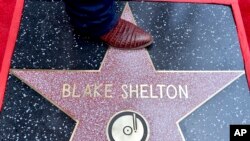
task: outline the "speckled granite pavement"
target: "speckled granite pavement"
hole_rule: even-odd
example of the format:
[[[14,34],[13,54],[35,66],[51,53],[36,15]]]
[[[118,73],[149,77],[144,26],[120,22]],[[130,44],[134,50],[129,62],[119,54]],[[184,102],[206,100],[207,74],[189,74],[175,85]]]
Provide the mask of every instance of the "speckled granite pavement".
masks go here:
[[[236,30],[230,7],[217,5],[178,3],[128,2],[131,8],[136,21],[138,25],[151,32],[155,40],[154,44],[148,49],[151,58],[157,70],[220,70],[224,71],[231,70],[244,70]],[[57,1],[48,1],[26,0],[25,5],[24,12],[11,68],[24,69],[59,69],[82,70],[98,69],[108,47],[101,42],[78,35],[71,26],[69,22],[69,18],[65,12],[63,2]],[[10,75],[8,81],[3,111],[0,114],[0,140],[7,141],[11,140],[30,141],[38,140],[65,141],[69,140],[74,128],[75,124],[73,120],[15,77]],[[250,124],[250,97],[245,76],[242,76],[186,118],[180,122],[180,126],[187,141],[199,140],[206,141],[214,140],[217,141],[229,140],[229,124]],[[120,13],[124,6],[124,2],[118,2],[117,9]]]

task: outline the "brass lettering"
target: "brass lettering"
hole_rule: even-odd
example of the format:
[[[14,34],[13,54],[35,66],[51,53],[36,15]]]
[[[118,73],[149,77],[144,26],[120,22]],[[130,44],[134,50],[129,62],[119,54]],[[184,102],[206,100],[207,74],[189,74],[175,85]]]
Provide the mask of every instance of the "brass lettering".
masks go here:
[[[90,96],[91,97],[92,96],[91,92],[91,88],[89,84],[87,84],[84,91],[84,95],[86,96]]]
[[[176,87],[172,85],[168,85],[166,89],[166,93],[168,97],[168,98],[173,99],[175,99],[177,95],[177,91]],[[172,97],[171,94],[174,94]],[[171,89],[170,88],[172,88],[172,92]]]
[[[133,92],[136,96],[137,99],[139,96],[139,91],[138,84],[135,85],[135,89],[133,89],[133,87],[130,83],[130,98],[133,98]]]
[[[71,95],[70,89],[71,89],[70,85],[68,84],[63,84],[62,96],[63,98],[68,97]]]
[[[185,86],[185,90],[180,84],[179,87],[179,94],[181,99],[183,94],[186,99],[188,98],[188,89],[186,84]]]
[[[94,97],[101,97],[101,95],[98,91],[99,88],[102,87],[102,84],[96,85],[95,83],[94,90]]]
[[[128,86],[124,84],[125,85],[121,85],[123,86],[121,87],[123,91],[122,97],[123,99],[127,99],[128,98],[128,94],[126,90],[128,87]]]
[[[148,85],[146,84],[141,84],[140,87],[140,94],[141,98],[149,98],[149,97],[145,95],[143,95],[149,91],[144,88],[148,87]]]
[[[108,98],[112,98],[112,95],[109,94],[112,92],[112,89],[111,89],[113,85],[111,84],[106,84],[105,87],[105,97]]]
[[[150,98],[158,98],[158,96],[157,95],[153,95],[153,87],[154,86],[150,85]]]
[[[171,85],[155,84],[157,85],[149,84],[124,84],[120,86],[121,94],[121,98],[124,99],[138,98],[145,99],[150,99],[148,98],[154,99],[163,98],[174,99],[178,98],[179,99],[188,99],[189,97],[188,85],[175,85],[169,84]],[[90,97],[95,98],[99,97],[108,98],[113,98],[112,91],[113,84],[98,84],[100,83],[87,84],[78,90],[79,86],[75,84],[64,83],[62,88],[62,92],[61,94],[62,98],[66,98],[73,97],[71,98]]]
[[[160,91],[159,94],[160,92],[160,98],[163,98],[163,87],[165,87],[165,85],[159,84],[158,83],[156,87],[159,87]]]
[[[74,83],[72,93],[72,97],[80,97],[80,95],[77,95],[75,91],[76,91],[76,85]]]

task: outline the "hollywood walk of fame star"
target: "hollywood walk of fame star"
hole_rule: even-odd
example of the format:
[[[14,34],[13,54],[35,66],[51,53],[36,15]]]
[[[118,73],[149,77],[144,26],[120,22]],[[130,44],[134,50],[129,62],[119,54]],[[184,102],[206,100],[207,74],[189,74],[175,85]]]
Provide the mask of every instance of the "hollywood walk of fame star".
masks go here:
[[[244,71],[156,71],[150,58],[148,53],[145,49],[137,50],[121,50],[113,48],[109,48],[104,58],[100,70],[22,70],[14,69],[10,72],[17,77],[67,114],[77,122],[73,133],[70,140],[75,141],[94,141],[107,140],[106,130],[111,117],[120,111],[129,110],[136,111],[145,117],[149,126],[149,140],[155,141],[170,140],[180,141],[184,139],[179,126],[179,121],[185,117],[232,82],[244,74]],[[122,91],[121,86],[125,84],[131,85],[144,84],[149,84],[156,87],[159,84],[188,86],[188,98],[183,99],[179,98],[170,99],[164,98],[133,98],[125,99],[121,97]],[[81,93],[87,90],[83,87],[89,84],[109,84],[111,90],[109,92],[109,98],[104,98],[103,96],[95,97],[63,97],[62,92],[64,84],[77,85],[76,93]],[[134,23],[135,22],[128,4],[127,3],[121,17]],[[159,89],[153,88],[156,93],[160,93]],[[101,94],[106,90],[100,90]]]

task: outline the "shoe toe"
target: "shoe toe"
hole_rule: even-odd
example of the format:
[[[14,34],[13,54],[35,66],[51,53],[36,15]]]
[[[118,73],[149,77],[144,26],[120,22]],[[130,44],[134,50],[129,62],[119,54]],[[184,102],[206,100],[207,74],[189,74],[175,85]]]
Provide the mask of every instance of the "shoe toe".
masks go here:
[[[124,48],[133,49],[137,49],[141,48],[146,47],[151,44],[153,40],[151,35],[142,29],[135,25],[129,22],[122,19],[120,19],[116,27],[111,30],[110,32],[100,38],[108,44],[114,47],[121,48],[126,49]]]
[[[146,32],[141,29],[138,29],[141,31],[138,31],[137,36],[135,41],[137,42],[137,45],[145,47],[151,43],[152,43],[153,39],[151,35],[150,34]]]

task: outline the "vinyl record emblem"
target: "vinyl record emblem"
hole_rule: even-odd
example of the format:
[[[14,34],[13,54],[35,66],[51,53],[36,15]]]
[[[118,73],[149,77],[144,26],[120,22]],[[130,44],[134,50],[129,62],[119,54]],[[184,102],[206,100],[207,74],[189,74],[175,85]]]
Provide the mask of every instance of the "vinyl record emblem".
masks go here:
[[[137,113],[133,111],[121,111],[123,112],[116,113],[110,120],[108,124],[107,131],[107,136],[109,140],[110,141],[147,141],[148,139],[149,134],[149,130],[147,122],[144,117]]]

